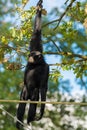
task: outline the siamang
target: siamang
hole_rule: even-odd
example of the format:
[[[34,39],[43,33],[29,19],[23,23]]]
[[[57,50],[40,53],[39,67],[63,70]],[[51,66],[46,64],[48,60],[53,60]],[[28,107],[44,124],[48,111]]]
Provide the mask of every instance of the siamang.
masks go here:
[[[27,63],[24,75],[24,86],[21,93],[20,98],[20,100],[26,100],[30,99],[32,101],[39,101],[39,97],[41,101],[46,101],[46,96],[48,85],[49,68],[48,64],[45,61],[42,53],[43,51],[41,43],[41,20],[42,4],[42,0],[38,0],[40,1],[37,4],[37,8],[35,20],[34,27],[34,29],[30,43],[30,53],[28,57],[28,63]],[[46,104],[41,104],[40,108],[40,112],[38,117],[36,113],[37,105],[38,104],[30,103],[28,113],[27,121],[28,125],[31,121],[36,121],[41,119],[44,113],[45,105]],[[25,111],[26,103],[19,103],[19,105],[17,111],[17,119],[21,121],[23,121],[23,119]],[[16,123],[16,127],[19,129],[21,128],[21,124],[17,121]]]

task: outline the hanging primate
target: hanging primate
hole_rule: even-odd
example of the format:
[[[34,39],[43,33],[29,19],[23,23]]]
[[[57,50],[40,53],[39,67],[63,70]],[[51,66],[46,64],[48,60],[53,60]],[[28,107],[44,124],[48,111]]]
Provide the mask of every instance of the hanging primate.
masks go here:
[[[41,101],[46,101],[46,94],[48,86],[48,82],[49,68],[48,64],[45,61],[42,53],[43,51],[41,43],[41,21],[42,5],[42,0],[39,0],[38,5],[37,3],[37,8],[35,20],[34,29],[32,37],[30,43],[30,53],[28,57],[28,62],[26,66],[24,77],[24,86],[23,88],[20,96],[20,100],[26,100],[30,99],[32,101],[39,101],[39,98],[41,98]],[[42,117],[44,112],[45,104],[41,104],[40,111],[40,113],[38,117],[36,113],[37,104],[31,103],[30,104],[28,113],[27,122],[28,123],[35,120],[40,120]],[[24,117],[26,103],[19,103],[19,105],[17,111],[17,119],[21,121],[23,121],[23,117]],[[16,126],[19,130],[20,128],[20,124],[17,120]]]

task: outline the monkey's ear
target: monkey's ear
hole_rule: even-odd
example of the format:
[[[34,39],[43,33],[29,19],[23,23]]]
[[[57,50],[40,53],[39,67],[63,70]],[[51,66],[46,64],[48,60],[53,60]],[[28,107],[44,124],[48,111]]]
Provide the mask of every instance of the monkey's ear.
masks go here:
[[[47,11],[44,9],[42,9],[42,13],[43,15],[47,15]]]

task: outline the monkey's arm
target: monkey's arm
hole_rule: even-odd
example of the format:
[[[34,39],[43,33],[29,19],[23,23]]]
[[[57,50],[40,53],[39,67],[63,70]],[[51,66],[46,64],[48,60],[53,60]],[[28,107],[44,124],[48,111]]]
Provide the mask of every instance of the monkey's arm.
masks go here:
[[[42,1],[40,0],[37,5],[37,9],[35,18],[34,29],[30,43],[30,47],[28,48],[30,48],[30,52],[34,51],[38,51],[42,53],[43,49],[42,50],[41,39],[41,20],[42,6]]]
[[[27,85],[26,81],[28,70],[28,65],[29,67],[28,63],[27,63],[24,74],[24,85],[25,87]]]
[[[41,18],[42,8],[42,4],[40,0],[37,4],[37,8],[35,20],[34,27],[34,32],[41,31]]]

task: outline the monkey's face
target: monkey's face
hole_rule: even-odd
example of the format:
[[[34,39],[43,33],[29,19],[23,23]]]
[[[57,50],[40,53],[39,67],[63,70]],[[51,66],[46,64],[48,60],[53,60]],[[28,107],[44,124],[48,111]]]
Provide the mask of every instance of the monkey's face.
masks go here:
[[[29,54],[28,62],[31,63],[35,64],[40,63],[44,60],[43,57],[43,55],[38,51],[34,51]]]

